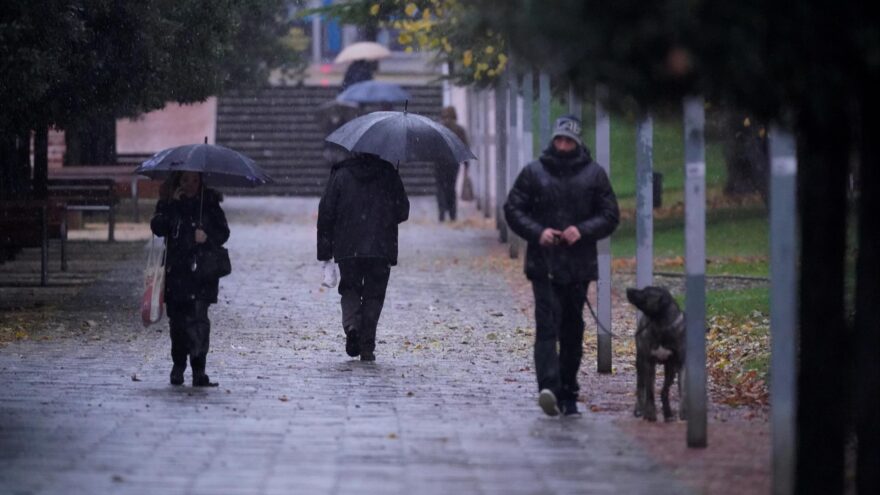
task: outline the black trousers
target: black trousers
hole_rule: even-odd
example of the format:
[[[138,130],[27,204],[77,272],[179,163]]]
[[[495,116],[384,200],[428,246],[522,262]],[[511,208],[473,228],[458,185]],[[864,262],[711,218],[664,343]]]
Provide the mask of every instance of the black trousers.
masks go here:
[[[579,391],[577,377],[583,354],[583,339],[585,324],[583,318],[583,309],[586,298],[588,283],[556,284],[548,280],[532,280],[535,305],[536,332],[534,351],[535,366],[539,390],[550,389],[561,400],[576,399]]]
[[[458,164],[447,164],[437,163],[435,167],[436,192],[438,207],[438,214],[440,221],[444,220],[447,211],[451,220],[455,221],[457,212],[457,201],[455,187],[458,169]]]
[[[188,301],[180,302],[168,301],[166,305],[166,310],[169,320],[171,343],[171,352],[172,360],[175,366],[185,368],[187,363],[187,356],[189,356],[192,369],[195,374],[205,371],[206,365],[206,357],[209,349],[210,331],[210,321],[208,317],[208,308],[210,303],[199,301]]]
[[[341,296],[341,300],[343,327],[347,329],[356,328],[359,334],[361,352],[374,351],[377,324],[383,307],[386,290],[390,274],[390,267],[387,261],[381,258],[352,258],[339,261],[340,279],[338,291]]]

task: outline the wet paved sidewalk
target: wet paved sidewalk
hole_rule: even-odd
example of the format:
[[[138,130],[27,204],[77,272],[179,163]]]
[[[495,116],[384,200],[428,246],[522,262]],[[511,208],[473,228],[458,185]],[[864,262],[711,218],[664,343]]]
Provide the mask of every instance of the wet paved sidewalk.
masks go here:
[[[493,229],[436,226],[429,200],[414,200],[415,218],[401,230],[401,264],[393,269],[378,333],[377,363],[368,365],[345,356],[337,292],[319,289],[320,270],[314,258],[316,201],[300,199],[230,199],[224,204],[231,222],[233,274],[221,281],[221,302],[211,309],[213,331],[207,371],[221,387],[207,390],[185,387],[168,386],[170,363],[166,321],[148,330],[141,327],[137,312],[143,256],[140,242],[97,283],[85,289],[48,317],[52,339],[16,341],[0,349],[0,493],[286,494],[359,493],[553,494],[557,493],[672,494],[689,493],[606,415],[588,413],[576,420],[543,417],[535,403],[530,324],[504,275],[479,263],[496,243]]]

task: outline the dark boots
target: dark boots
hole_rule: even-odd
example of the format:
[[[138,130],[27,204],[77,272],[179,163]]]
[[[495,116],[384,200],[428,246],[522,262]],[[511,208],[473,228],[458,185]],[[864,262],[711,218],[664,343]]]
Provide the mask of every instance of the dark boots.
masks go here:
[[[192,387],[216,387],[220,384],[216,382],[211,382],[207,374],[206,375],[203,370],[200,372],[194,372],[192,379]]]
[[[360,335],[356,327],[352,326],[349,326],[344,329],[346,338],[346,347],[345,347],[347,355],[351,357],[355,357],[361,354],[360,339]]]
[[[184,384],[184,377],[185,365],[181,366],[175,364],[172,369],[170,375],[170,384],[177,386]]]

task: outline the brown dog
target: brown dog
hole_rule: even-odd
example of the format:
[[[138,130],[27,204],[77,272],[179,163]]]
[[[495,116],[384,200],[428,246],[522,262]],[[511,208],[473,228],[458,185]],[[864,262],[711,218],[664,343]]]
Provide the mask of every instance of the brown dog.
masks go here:
[[[669,389],[678,373],[678,388],[680,401],[679,414],[681,419],[687,418],[683,392],[685,353],[685,323],[684,314],[668,290],[662,287],[649,286],[642,289],[627,288],[627,300],[643,313],[636,334],[637,400],[634,415],[650,421],[656,421],[656,409],[654,397],[655,367],[662,362],[664,369],[664,381],[661,393],[661,402],[665,421],[673,421],[673,414],[669,404]]]

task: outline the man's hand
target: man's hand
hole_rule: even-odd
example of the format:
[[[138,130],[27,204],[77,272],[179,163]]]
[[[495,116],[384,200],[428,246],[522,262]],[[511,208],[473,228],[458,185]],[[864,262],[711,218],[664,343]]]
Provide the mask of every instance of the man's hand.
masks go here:
[[[196,229],[195,232],[195,242],[198,244],[202,244],[206,242],[207,238],[207,236],[204,230],[200,229]]]
[[[182,187],[178,187],[173,193],[172,195],[172,199],[176,200],[180,200],[183,193],[183,189]]]
[[[539,239],[539,245],[547,247],[552,246],[558,244],[559,238],[562,234],[562,232],[558,230],[550,228],[545,228],[542,232]]]
[[[573,245],[582,237],[577,227],[573,226],[569,226],[563,231],[561,235],[563,240],[569,245]]]

